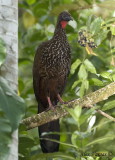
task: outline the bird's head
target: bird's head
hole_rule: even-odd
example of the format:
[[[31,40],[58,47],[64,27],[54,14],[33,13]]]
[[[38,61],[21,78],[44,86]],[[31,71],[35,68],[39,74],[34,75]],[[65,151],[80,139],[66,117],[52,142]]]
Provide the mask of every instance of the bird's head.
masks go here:
[[[70,20],[74,20],[73,19],[70,14],[69,12],[65,11],[64,11],[60,13],[58,19],[59,24],[60,23],[62,28],[65,28],[67,24]]]

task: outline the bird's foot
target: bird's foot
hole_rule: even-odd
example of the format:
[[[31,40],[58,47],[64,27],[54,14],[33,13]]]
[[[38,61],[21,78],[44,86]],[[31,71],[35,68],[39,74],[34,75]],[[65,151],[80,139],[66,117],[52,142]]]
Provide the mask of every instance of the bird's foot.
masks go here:
[[[50,99],[50,97],[47,97],[48,102],[49,106],[46,110],[47,111],[52,110],[56,109],[55,108],[52,103]]]
[[[55,108],[52,104],[51,107],[49,104],[49,107],[45,110],[47,111],[51,110],[55,110]]]
[[[61,98],[59,94],[57,94],[57,97],[61,105],[62,104],[66,104],[68,102],[64,102],[62,98]]]

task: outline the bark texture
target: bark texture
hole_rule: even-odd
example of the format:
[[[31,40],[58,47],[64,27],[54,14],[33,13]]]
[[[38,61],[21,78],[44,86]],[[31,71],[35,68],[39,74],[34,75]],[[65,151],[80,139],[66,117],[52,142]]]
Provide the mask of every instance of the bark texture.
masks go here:
[[[1,67],[0,71],[1,76],[8,80],[9,84],[14,91],[17,91],[18,79],[18,0],[0,0],[0,39],[1,37],[4,41],[6,45],[6,49],[7,55],[5,62]],[[12,136],[12,143],[10,146],[10,152],[8,160],[17,160],[18,158],[18,133],[19,132],[15,131]]]

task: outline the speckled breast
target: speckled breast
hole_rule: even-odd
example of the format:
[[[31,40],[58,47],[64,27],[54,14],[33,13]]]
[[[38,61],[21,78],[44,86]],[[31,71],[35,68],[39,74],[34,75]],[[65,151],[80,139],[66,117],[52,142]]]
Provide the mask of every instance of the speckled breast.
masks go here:
[[[47,46],[47,48],[45,48],[44,53],[42,56],[42,64],[43,64],[45,68],[44,68],[49,76],[61,76],[63,74],[67,75],[69,71],[70,67],[70,48],[68,42],[64,42],[64,43],[60,41],[53,41],[52,43],[50,42]]]

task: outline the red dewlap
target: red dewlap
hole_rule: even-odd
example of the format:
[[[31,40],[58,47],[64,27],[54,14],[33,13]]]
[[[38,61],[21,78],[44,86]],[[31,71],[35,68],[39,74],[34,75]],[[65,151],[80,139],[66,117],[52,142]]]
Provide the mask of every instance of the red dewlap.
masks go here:
[[[61,21],[62,28],[65,28],[68,22],[66,21]]]

